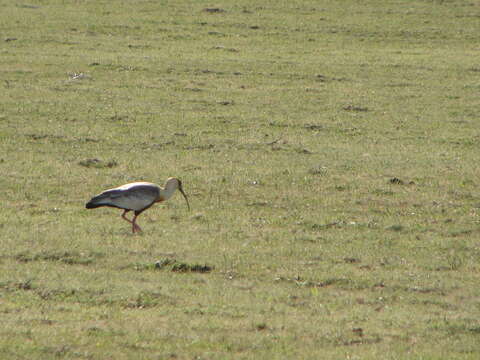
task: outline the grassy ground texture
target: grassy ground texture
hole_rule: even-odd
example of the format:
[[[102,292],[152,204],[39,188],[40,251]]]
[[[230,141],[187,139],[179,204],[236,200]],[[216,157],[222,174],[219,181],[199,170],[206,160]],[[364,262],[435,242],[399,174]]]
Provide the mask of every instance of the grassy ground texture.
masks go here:
[[[480,355],[480,193],[479,189],[480,37],[480,5],[474,1],[222,1],[0,1],[0,357],[7,359],[344,359],[478,359]],[[85,201],[102,190],[140,179],[162,184],[169,175],[181,178],[193,209],[189,213],[180,195],[147,211],[137,219],[144,233],[133,235],[117,209],[84,210]]]

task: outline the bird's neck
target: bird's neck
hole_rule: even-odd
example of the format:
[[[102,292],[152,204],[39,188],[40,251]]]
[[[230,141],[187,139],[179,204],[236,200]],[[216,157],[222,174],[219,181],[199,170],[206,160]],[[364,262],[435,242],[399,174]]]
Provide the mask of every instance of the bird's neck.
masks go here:
[[[172,196],[176,189],[176,187],[171,185],[172,184],[167,184],[164,189],[161,189],[160,192],[160,198],[164,200],[165,201],[169,199]]]

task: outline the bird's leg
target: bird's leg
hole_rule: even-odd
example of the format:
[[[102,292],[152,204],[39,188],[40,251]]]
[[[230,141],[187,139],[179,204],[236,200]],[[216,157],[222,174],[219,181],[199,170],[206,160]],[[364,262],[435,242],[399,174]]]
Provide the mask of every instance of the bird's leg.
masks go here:
[[[135,214],[133,218],[131,224],[132,222],[132,232],[135,233],[135,231],[142,231],[142,229],[136,224],[136,220],[139,214],[140,213],[135,212]]]
[[[128,219],[125,215],[131,210],[125,210],[121,216],[123,219],[132,224],[132,220]]]

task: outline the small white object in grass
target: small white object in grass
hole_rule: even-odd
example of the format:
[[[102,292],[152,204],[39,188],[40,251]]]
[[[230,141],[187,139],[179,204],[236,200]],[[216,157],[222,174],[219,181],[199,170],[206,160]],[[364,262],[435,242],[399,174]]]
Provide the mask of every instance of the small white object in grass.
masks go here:
[[[74,74],[69,74],[70,78],[73,80],[75,80],[82,79],[87,77],[88,76],[83,73],[72,73]]]

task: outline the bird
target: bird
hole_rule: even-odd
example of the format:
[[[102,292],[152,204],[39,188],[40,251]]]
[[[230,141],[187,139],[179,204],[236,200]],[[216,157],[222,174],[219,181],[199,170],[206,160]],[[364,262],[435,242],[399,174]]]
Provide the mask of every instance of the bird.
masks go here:
[[[138,216],[157,202],[163,202],[169,199],[177,189],[181,192],[187,203],[188,210],[190,210],[188,198],[183,189],[182,183],[178,178],[170,177],[167,180],[163,188],[153,183],[147,182],[135,182],[122,185],[118,187],[106,190],[90,199],[85,205],[86,209],[92,209],[105,206],[118,208],[124,210],[121,217],[132,225],[132,233],[143,231],[136,222]],[[125,215],[132,210],[134,213],[132,220],[128,219]]]

